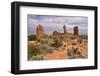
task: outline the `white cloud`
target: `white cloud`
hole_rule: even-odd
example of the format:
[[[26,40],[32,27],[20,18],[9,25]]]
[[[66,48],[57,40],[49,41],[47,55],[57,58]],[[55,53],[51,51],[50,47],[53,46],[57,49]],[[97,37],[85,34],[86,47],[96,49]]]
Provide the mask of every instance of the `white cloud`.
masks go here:
[[[71,31],[74,26],[78,26],[80,30],[80,33],[82,29],[82,34],[85,33],[86,35],[87,30],[86,32],[87,28],[87,24],[88,20],[87,22],[88,18],[84,17],[69,17],[55,16],[39,16],[39,17],[35,15],[36,16],[32,15],[30,16],[32,16],[31,18],[28,14],[29,18],[28,16],[28,30],[32,30],[33,28],[34,31],[30,31],[33,32],[35,31],[37,25],[40,24],[42,24],[44,26],[46,33],[51,33],[56,30],[62,32],[63,32],[63,25],[65,24],[68,30],[68,31],[72,32]]]

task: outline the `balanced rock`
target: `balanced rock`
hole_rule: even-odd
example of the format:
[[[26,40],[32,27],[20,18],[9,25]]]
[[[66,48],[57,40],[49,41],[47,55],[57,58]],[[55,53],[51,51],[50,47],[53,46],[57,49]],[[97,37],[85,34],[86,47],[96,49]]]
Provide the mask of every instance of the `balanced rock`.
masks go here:
[[[75,35],[79,35],[78,25],[77,27],[76,25],[73,29],[73,34]]]

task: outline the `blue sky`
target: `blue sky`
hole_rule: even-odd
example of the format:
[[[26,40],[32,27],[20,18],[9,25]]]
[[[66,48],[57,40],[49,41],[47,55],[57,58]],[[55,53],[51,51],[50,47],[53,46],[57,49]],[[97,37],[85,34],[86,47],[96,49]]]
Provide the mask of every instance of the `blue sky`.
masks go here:
[[[35,33],[36,33],[36,28],[38,24],[42,24],[44,28],[45,33],[48,34],[52,34],[53,31],[56,31],[63,32],[63,25],[66,25],[67,31],[73,33],[73,28],[74,26],[78,26],[79,28],[79,34],[82,35],[87,35],[88,27],[88,18],[86,17],[70,16],[60,16],[46,15],[35,15],[29,14],[28,16],[27,14],[28,22],[28,35]]]

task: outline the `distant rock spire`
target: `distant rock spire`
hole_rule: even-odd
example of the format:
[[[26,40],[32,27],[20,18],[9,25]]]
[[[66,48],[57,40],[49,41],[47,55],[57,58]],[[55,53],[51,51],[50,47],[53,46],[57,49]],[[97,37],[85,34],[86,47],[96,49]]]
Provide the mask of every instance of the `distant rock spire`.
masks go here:
[[[44,34],[44,29],[42,25],[40,24],[39,24],[36,29],[37,36],[43,36]]]
[[[79,35],[78,25],[77,27],[76,25],[73,29],[73,34],[75,35]]]
[[[64,34],[68,33],[67,32],[67,30],[65,25],[63,26]]]

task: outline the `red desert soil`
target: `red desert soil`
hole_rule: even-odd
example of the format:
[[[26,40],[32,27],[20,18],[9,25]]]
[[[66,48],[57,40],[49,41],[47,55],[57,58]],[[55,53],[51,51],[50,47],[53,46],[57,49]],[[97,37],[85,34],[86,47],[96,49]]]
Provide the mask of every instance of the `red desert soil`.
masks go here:
[[[44,54],[44,58],[43,56],[44,60],[48,60],[59,59],[63,59],[67,57],[67,55],[66,57],[67,51],[56,51],[56,49],[53,53],[49,53],[45,55]]]
[[[64,50],[58,49],[60,50],[55,50],[51,53],[44,54],[43,56],[44,60],[48,60],[61,59],[68,59],[68,57],[67,53],[68,53],[67,49],[73,47],[78,48],[82,51],[80,51],[81,55],[85,57],[86,59],[87,57],[87,49],[86,48],[84,49],[83,50],[84,46],[83,48],[79,46],[83,46],[80,44],[74,45],[70,45],[64,44],[67,46],[65,47],[62,46]]]

